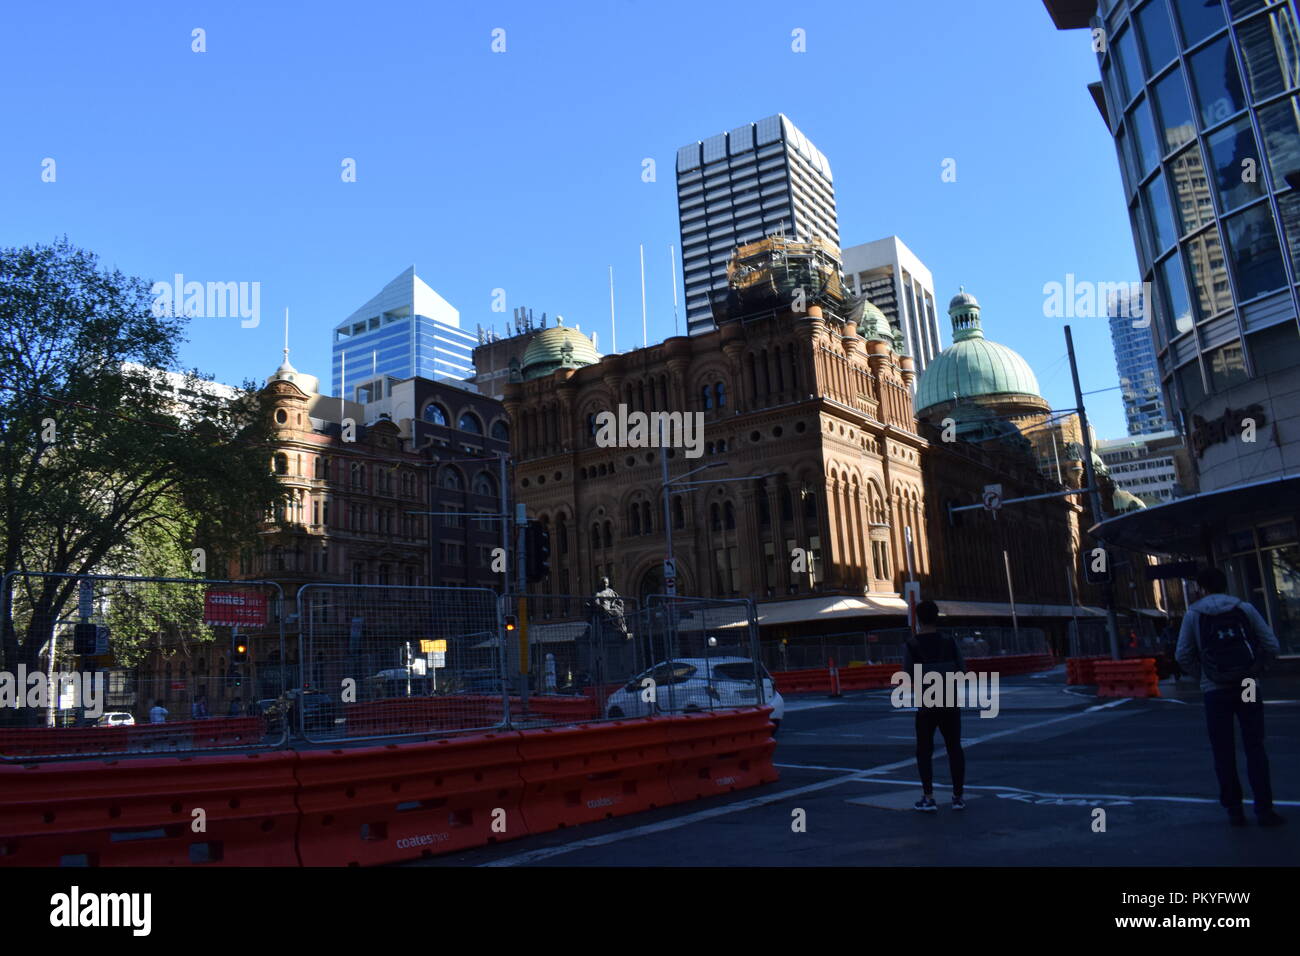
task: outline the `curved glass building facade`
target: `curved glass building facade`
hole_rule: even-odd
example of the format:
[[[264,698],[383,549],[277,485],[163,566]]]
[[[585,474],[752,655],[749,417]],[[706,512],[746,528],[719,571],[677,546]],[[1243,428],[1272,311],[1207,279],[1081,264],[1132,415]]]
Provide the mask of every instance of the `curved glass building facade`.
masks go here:
[[[1150,331],[1168,407],[1183,433],[1200,488],[1197,494],[1101,523],[1100,536],[1127,546],[1195,556],[1226,568],[1236,595],[1251,600],[1272,623],[1288,653],[1300,653],[1300,329],[1300,36],[1295,3],[1286,0],[1044,0],[1048,11],[1061,29],[1089,29],[1102,77],[1091,89],[1114,137],[1140,270],[1154,297]]]

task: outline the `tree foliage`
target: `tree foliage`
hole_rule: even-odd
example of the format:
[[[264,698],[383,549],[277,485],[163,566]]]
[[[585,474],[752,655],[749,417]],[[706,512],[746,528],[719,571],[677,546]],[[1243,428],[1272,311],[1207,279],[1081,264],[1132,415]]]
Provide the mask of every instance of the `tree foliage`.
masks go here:
[[[26,573],[13,578],[15,615],[4,629],[4,658],[9,665],[34,662],[77,593],[75,578],[41,577],[181,569],[188,578],[191,550],[206,549],[208,576],[227,577],[229,556],[255,536],[258,521],[283,492],[270,471],[270,418],[263,399],[248,383],[233,398],[205,389],[196,371],[187,374],[179,402],[162,371],[176,368],[184,319],[154,314],[148,281],[101,268],[94,254],[74,247],[65,238],[52,244],[0,250],[0,569]]]

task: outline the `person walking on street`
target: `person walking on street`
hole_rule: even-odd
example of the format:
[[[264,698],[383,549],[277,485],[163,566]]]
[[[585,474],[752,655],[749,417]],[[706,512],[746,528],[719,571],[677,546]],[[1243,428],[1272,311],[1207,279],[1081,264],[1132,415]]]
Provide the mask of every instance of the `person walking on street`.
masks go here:
[[[150,723],[165,723],[170,715],[161,700],[155,700],[154,705],[149,711]]]
[[[937,728],[942,735],[947,753],[952,783],[952,810],[965,809],[964,795],[965,759],[961,744],[961,710],[951,701],[945,701],[943,706],[927,707],[923,705],[920,685],[913,678],[915,666],[921,665],[922,673],[937,672],[942,674],[965,671],[965,663],[960,649],[953,637],[937,633],[939,610],[935,601],[925,600],[916,605],[916,634],[906,642],[904,649],[904,670],[913,680],[913,691],[915,707],[916,757],[924,795],[914,805],[915,810],[933,813],[938,809],[933,797],[933,767],[934,735]]]
[[[1237,772],[1234,722],[1239,722],[1256,817],[1261,826],[1276,826],[1286,822],[1274,809],[1269,766],[1266,752],[1263,701],[1257,684],[1267,666],[1281,650],[1276,636],[1254,606],[1227,594],[1227,578],[1222,570],[1211,567],[1200,571],[1196,580],[1204,596],[1189,607],[1181,627],[1176,654],[1177,661],[1189,674],[1200,674],[1207,728],[1221,800],[1233,826],[1245,825],[1242,788]]]

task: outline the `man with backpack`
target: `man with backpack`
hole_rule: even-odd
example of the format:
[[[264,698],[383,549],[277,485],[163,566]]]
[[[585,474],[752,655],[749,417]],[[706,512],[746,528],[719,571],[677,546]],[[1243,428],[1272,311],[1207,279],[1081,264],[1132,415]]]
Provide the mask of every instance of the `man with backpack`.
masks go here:
[[[1196,580],[1204,596],[1190,606],[1182,624],[1176,652],[1177,662],[1191,674],[1200,673],[1207,727],[1220,789],[1220,800],[1233,826],[1245,826],[1242,789],[1236,767],[1234,720],[1239,721],[1256,816],[1261,826],[1276,826],[1286,822],[1274,809],[1268,761],[1264,746],[1265,733],[1263,705],[1257,684],[1267,664],[1279,654],[1279,642],[1259,612],[1249,603],[1226,594],[1227,578],[1223,571],[1210,566],[1199,573]]]
[[[952,810],[963,810],[965,806],[963,795],[965,761],[961,743],[961,712],[958,706],[925,707],[922,701],[920,686],[914,686],[916,745],[916,757],[924,795],[914,805],[915,810],[934,813],[938,809],[933,796],[933,767],[934,733],[937,728],[942,735],[947,753],[952,783]],[[944,674],[965,671],[965,663],[960,649],[953,637],[937,633],[939,610],[935,601],[925,600],[916,605],[916,634],[907,640],[904,649],[904,672],[912,676],[916,664],[922,665],[922,674],[933,672]]]

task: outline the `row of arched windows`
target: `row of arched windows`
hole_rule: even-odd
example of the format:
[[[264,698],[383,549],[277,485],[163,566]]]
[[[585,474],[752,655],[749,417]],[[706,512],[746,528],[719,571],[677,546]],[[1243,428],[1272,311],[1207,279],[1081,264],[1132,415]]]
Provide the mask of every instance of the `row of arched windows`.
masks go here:
[[[450,417],[445,407],[437,402],[432,402],[425,406],[422,416],[425,422],[445,427],[449,427]],[[481,420],[475,412],[466,410],[458,417],[456,428],[460,431],[477,435],[484,435],[484,428]],[[490,433],[492,438],[509,442],[509,427],[505,420],[498,418],[491,425]]]
[[[786,393],[799,394],[801,376],[799,370],[798,347],[794,344],[776,346],[748,352],[745,357],[745,370],[748,381],[750,398],[755,402],[768,400]]]

